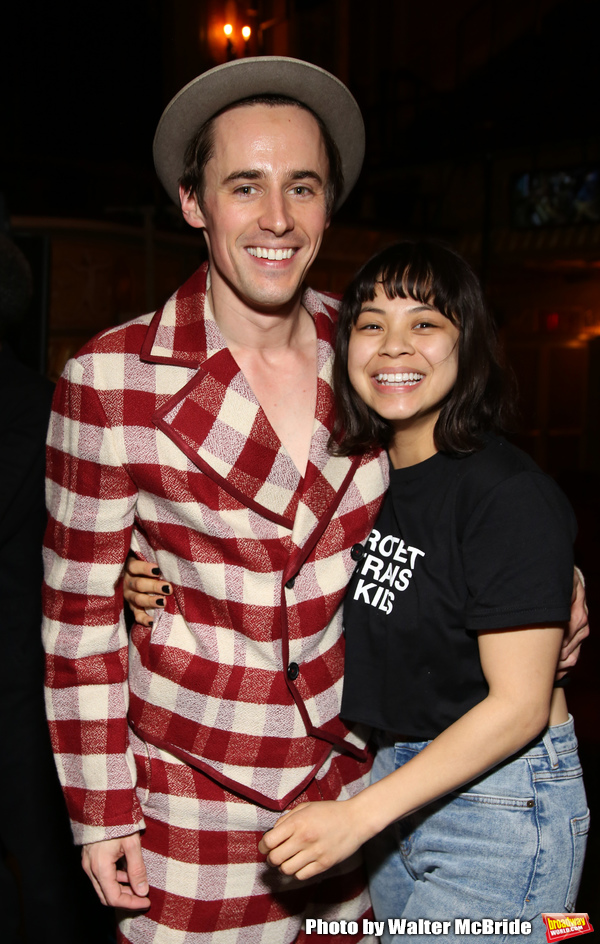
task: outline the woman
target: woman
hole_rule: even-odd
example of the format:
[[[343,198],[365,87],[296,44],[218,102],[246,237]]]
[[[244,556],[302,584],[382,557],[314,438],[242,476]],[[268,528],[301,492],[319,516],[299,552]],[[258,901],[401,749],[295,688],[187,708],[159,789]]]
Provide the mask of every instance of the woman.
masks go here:
[[[260,842],[270,864],[306,880],[348,856],[366,841],[375,916],[386,924],[382,940],[392,940],[388,918],[447,920],[443,938],[461,940],[463,928],[454,925],[454,918],[520,919],[517,929],[529,941],[546,941],[541,913],[574,910],[589,821],[573,729],[562,688],[553,686],[565,621],[569,619],[574,523],[570,506],[556,485],[529,458],[497,435],[510,413],[505,380],[497,358],[494,331],[476,277],[466,263],[451,250],[437,244],[404,242],[383,252],[365,265],[346,292],[340,316],[335,377],[338,418],[331,449],[346,456],[378,443],[389,449],[391,488],[348,591],[345,613],[347,647],[342,716],[374,726],[376,754],[371,786],[348,801],[301,805],[283,815]],[[501,923],[490,940],[520,939]],[[410,940],[430,939],[426,929],[416,924]]]

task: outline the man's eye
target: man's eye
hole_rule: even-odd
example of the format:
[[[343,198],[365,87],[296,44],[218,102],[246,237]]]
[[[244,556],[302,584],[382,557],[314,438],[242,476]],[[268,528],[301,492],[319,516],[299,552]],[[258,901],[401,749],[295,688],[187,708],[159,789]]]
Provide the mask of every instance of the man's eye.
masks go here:
[[[292,193],[299,195],[304,195],[310,193],[310,188],[304,185],[297,185],[292,188]]]
[[[255,188],[250,185],[243,185],[243,186],[236,188],[236,193],[243,195],[250,195],[255,192]]]

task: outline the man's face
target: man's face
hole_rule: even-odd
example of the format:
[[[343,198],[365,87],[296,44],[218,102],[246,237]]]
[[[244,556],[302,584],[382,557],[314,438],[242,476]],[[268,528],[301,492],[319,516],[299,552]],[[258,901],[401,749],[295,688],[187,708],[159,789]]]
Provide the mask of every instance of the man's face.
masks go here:
[[[219,283],[230,290],[248,307],[256,311],[275,312],[298,299],[305,275],[317,255],[328,220],[325,189],[329,167],[318,124],[310,113],[296,106],[271,106],[256,104],[232,109],[215,119],[213,155],[205,167],[203,207],[199,208],[194,197],[182,195],[182,206],[187,222],[204,228],[210,259],[213,291]]]

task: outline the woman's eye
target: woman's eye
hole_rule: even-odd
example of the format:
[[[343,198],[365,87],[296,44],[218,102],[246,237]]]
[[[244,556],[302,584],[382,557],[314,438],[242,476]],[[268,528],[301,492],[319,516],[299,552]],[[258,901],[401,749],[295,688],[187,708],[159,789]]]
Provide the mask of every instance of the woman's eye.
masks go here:
[[[380,330],[380,326],[375,323],[364,322],[364,323],[356,325],[358,331],[376,330]]]

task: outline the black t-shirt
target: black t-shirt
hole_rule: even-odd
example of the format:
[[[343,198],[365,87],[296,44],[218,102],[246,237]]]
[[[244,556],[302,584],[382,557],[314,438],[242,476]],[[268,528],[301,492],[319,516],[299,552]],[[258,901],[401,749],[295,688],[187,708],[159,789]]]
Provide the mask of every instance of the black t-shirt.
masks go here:
[[[556,484],[525,454],[502,439],[489,436],[483,450],[461,459],[439,453],[415,466],[391,471],[390,489],[351,581],[345,602],[346,664],[341,717],[396,732],[408,739],[432,739],[485,697],[489,691],[479,661],[476,631],[561,622],[569,620],[573,570],[572,544],[576,528],[572,508]]]

